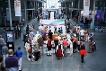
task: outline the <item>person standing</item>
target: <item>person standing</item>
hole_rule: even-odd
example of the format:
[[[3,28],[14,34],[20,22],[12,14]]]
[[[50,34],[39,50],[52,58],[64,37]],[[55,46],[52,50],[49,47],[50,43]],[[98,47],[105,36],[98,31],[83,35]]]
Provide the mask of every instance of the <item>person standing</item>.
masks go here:
[[[0,55],[2,55],[2,48],[5,42],[3,37],[2,36],[1,34],[0,36]]]
[[[48,52],[48,56],[51,56],[51,47],[52,49],[51,41],[50,37],[48,37],[47,44]]]
[[[9,51],[9,56],[7,57],[5,61],[6,67],[8,71],[18,71],[18,58],[17,57],[12,54],[14,54],[12,49],[9,49],[8,53]]]
[[[68,40],[67,42],[66,38],[64,38],[63,42],[62,42],[64,50],[64,56],[66,57],[67,52],[66,52],[68,44]]]
[[[38,41],[38,44],[41,52],[39,53],[42,54],[43,54],[43,41],[44,43],[42,35],[40,35],[37,41]]]
[[[28,40],[25,44],[25,46],[27,54],[27,59],[30,60],[30,56],[29,58],[31,51],[30,42]]]
[[[63,50],[61,49],[63,49],[61,44],[60,43],[57,47],[56,53],[56,57],[59,59],[62,59],[63,54]]]
[[[23,70],[22,69],[22,57],[23,53],[20,46],[19,48],[18,46],[18,51],[17,49],[15,53],[18,58],[19,71]]]
[[[26,34],[29,34],[29,25],[27,23],[26,30]]]
[[[21,29],[19,23],[18,25],[17,28],[18,26],[17,32],[18,30],[18,38],[21,37]]]
[[[52,41],[52,34],[53,34],[50,29],[48,35],[49,36]]]
[[[55,47],[55,54],[56,52],[56,48],[58,45],[59,41],[57,37],[56,37],[54,41]]]
[[[73,43],[71,39],[68,39],[68,44],[70,48],[70,57],[72,55],[73,51]]]
[[[77,50],[77,39],[75,35],[73,38],[73,53],[76,53],[77,52],[76,48]]]
[[[85,47],[84,42],[82,42],[80,50],[81,62],[84,63],[84,56],[87,55]]]
[[[18,39],[18,26],[16,24],[15,29],[15,39]]]
[[[3,63],[5,68],[5,60],[8,56],[8,48],[6,44],[7,43],[5,43],[2,49],[3,59]]]
[[[23,36],[24,46],[26,42],[26,36],[27,38],[26,32],[24,32]]]
[[[4,65],[3,61],[3,57],[4,56],[0,55],[0,71],[7,71]]]
[[[63,28],[61,26],[60,30],[60,34],[63,34]]]

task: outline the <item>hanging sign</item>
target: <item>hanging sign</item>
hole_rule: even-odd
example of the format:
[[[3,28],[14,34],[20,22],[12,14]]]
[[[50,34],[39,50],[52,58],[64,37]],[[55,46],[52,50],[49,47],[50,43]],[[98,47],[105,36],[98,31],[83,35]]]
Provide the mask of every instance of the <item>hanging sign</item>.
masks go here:
[[[84,1],[83,3],[84,7],[83,5],[84,8],[84,11],[83,16],[89,16],[89,12],[90,0],[82,0]]]
[[[15,10],[14,8],[15,12],[15,16],[21,16],[21,5],[20,0],[14,0],[14,6]]]

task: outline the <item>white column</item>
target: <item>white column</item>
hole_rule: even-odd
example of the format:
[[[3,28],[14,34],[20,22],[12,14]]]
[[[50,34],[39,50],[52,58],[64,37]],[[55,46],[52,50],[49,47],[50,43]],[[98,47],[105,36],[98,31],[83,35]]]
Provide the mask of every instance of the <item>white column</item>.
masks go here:
[[[90,28],[90,29],[94,29],[94,25],[95,19],[95,0],[92,1],[94,1],[93,4],[93,11],[92,18],[92,22]]]
[[[25,17],[25,22],[26,20],[26,0],[24,0],[24,5]]]
[[[10,2],[11,4],[10,0],[8,0],[9,9],[10,21],[10,31],[12,28],[12,18],[11,10],[11,6]]]

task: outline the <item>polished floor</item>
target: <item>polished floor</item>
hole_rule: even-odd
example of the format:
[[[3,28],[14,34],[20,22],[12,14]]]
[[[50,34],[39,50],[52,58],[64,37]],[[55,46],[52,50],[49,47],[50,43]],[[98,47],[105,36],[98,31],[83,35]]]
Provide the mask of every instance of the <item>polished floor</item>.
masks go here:
[[[38,61],[32,62],[27,60],[26,55],[26,53],[22,39],[22,37],[16,40],[15,41],[15,49],[18,49],[16,48],[20,46],[21,48],[22,46],[23,55],[22,70],[23,71],[106,71],[106,33],[95,32],[94,39],[96,41],[97,47],[97,51],[92,53],[88,53],[86,57],[85,58],[85,62],[83,63],[82,64],[80,58],[79,53],[75,53],[71,55],[73,56],[62,57],[64,58],[61,60],[56,59],[56,58],[54,54],[53,55],[48,57],[47,55],[46,57],[46,54],[42,56],[41,57]],[[32,23],[36,24],[35,29],[37,29],[38,25],[36,21],[32,21]],[[0,30],[0,33],[1,34],[4,34],[2,33],[1,32]],[[86,47],[88,50],[87,44]]]
[[[106,36],[105,38],[106,34],[106,33],[95,33],[94,40],[96,41],[97,45],[97,51],[92,53],[88,53],[86,57],[85,58],[85,62],[83,63],[82,64],[80,58],[79,53],[75,53],[71,55],[73,56],[62,57],[64,58],[61,60],[56,59],[55,55],[53,53],[53,55],[48,57],[47,55],[46,57],[46,54],[42,56],[41,57],[38,61],[32,62],[28,61],[26,57],[26,53],[24,47],[23,48],[23,43],[20,43],[21,39],[18,39],[16,42],[16,47],[21,46],[24,54],[23,57],[23,64],[22,68],[23,66],[23,71],[106,71]]]

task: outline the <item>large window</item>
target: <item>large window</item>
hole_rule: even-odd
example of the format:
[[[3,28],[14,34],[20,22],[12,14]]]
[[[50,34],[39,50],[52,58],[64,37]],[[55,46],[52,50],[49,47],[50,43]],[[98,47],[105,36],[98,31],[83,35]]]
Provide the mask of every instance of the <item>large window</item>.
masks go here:
[[[27,2],[27,9],[30,8],[34,8],[34,2],[28,1]]]

